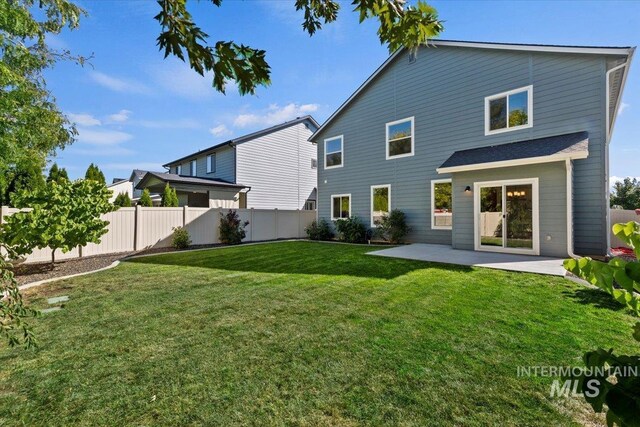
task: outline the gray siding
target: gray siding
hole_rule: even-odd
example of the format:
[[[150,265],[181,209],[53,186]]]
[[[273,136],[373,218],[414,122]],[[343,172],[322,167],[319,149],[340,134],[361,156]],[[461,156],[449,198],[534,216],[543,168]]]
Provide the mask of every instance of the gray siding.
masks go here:
[[[352,213],[370,223],[370,185],[391,184],[392,207],[405,211],[412,228],[410,240],[437,243],[451,243],[451,231],[430,230],[430,180],[449,177],[437,174],[436,169],[454,151],[579,131],[589,131],[589,159],[575,161],[575,249],[577,253],[603,254],[606,250],[605,110],[605,82],[606,60],[605,56],[491,50],[441,46],[437,48],[421,48],[415,63],[409,65],[406,54],[401,54],[317,137],[319,166],[319,217],[330,218],[330,198],[331,194],[352,193]],[[489,136],[484,136],[484,97],[528,85],[533,85],[533,127]],[[411,116],[415,117],[415,156],[385,160],[385,123]],[[323,139],[344,134],[344,168],[323,170]]]
[[[207,178],[212,178],[221,179],[230,182],[235,182],[235,148],[227,146],[216,150],[216,168],[214,173],[207,173],[207,159],[208,153],[197,158],[196,173],[198,177]],[[182,175],[190,175],[190,164],[192,159],[189,159],[182,162]],[[177,165],[173,165],[171,168],[171,173],[177,173]]]
[[[251,186],[251,191],[247,193],[247,207],[263,209],[303,209],[305,202],[312,194],[317,184],[317,170],[311,168],[311,159],[316,157],[316,147],[308,140],[312,132],[303,122],[298,124],[264,135],[237,145],[237,182]]]
[[[531,178],[539,178],[539,229],[540,255],[564,257],[568,256],[567,245],[567,230],[566,167],[564,161],[544,164],[464,172],[453,174],[453,195],[455,193],[453,209],[453,247],[459,249],[474,250],[474,218],[473,195],[463,193],[467,185],[474,189],[474,183],[492,181]]]

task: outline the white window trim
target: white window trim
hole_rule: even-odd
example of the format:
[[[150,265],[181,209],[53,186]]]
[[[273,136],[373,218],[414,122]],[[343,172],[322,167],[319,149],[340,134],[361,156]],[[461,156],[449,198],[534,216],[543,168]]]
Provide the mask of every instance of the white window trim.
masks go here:
[[[414,156],[415,152],[415,137],[414,120],[414,116],[413,116],[386,123],[386,135],[385,152],[386,160],[395,159],[406,157]],[[389,130],[390,126],[401,123],[410,121],[411,127],[411,152],[392,156],[389,156]]]
[[[430,212],[431,222],[431,229],[438,230],[452,230],[452,226],[437,226],[435,223],[435,185],[442,183],[452,183],[452,178],[446,179],[439,179],[431,180],[431,208]],[[452,188],[452,192],[451,196],[453,200],[453,185]]]
[[[190,176],[196,176],[197,174],[197,160],[194,160],[190,161]]]
[[[215,173],[216,171],[215,164],[215,160],[216,154],[214,153],[207,156],[207,173]]]
[[[524,87],[519,88],[493,95],[485,97],[485,136],[503,133],[518,130],[529,128],[533,127],[533,85],[529,85]],[[516,93],[524,92],[527,91],[527,106],[528,124],[511,127],[508,127],[509,113],[509,96]],[[489,107],[490,101],[501,97],[506,97],[507,101],[506,110],[507,108],[507,127],[503,129],[490,130],[490,109]]]
[[[330,205],[331,213],[331,218],[333,221],[341,219],[346,219],[344,218],[334,217],[333,206],[333,202],[334,198],[338,198],[347,197],[349,198],[349,213],[348,218],[352,217],[351,216],[351,210],[352,202],[351,195],[350,193],[348,194],[339,194],[331,195],[331,207]]]
[[[176,173],[177,175],[181,175],[182,173],[182,165],[177,165],[176,169]]]
[[[324,168],[325,170],[329,169],[333,169],[343,167],[345,159],[344,152],[344,139],[343,135],[333,136],[335,137],[326,138],[324,141]],[[327,143],[328,141],[337,140],[335,139],[340,139],[341,145],[340,154],[341,152],[341,165],[327,166]]]
[[[383,185],[372,185],[371,187],[370,200],[371,198],[370,205],[370,223],[372,228],[377,228],[377,226],[374,222],[373,219],[374,197],[374,190],[380,188],[388,188],[388,204],[387,215],[391,210],[391,184],[385,184]]]

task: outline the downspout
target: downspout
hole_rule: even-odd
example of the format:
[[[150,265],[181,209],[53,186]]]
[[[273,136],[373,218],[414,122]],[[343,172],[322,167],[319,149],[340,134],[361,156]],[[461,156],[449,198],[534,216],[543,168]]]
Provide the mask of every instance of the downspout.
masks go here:
[[[628,68],[636,48],[632,48],[625,62],[611,69],[606,72],[606,120],[605,143],[605,184],[606,224],[606,234],[607,256],[611,256],[611,229],[610,206],[609,158],[609,145],[616,119],[616,117],[610,117],[610,78],[612,73],[625,68],[620,87],[619,93],[614,110],[617,113],[619,107],[629,71]]]
[[[573,174],[572,159],[565,159],[566,171],[566,177],[567,217],[567,253],[570,258],[577,258],[578,256],[573,252],[574,248],[573,235],[573,193],[572,189],[573,183]]]

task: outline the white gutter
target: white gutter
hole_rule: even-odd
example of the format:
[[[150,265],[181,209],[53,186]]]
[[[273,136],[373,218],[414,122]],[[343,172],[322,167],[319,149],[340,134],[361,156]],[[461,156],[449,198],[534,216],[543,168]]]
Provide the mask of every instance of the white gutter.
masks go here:
[[[567,158],[565,162],[566,168],[566,192],[567,204],[566,208],[567,212],[567,250],[569,258],[577,258],[574,252],[573,229],[573,197],[572,184],[573,186],[572,160]]]

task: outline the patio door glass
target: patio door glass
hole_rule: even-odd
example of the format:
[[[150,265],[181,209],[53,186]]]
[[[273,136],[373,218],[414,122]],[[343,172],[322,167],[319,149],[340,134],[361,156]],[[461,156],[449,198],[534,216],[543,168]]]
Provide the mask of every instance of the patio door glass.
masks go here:
[[[502,248],[507,252],[512,251],[528,251],[534,249],[534,224],[533,185],[528,183],[513,185],[495,185],[479,186],[479,203],[477,207],[479,214],[478,230],[480,247],[495,250]]]

